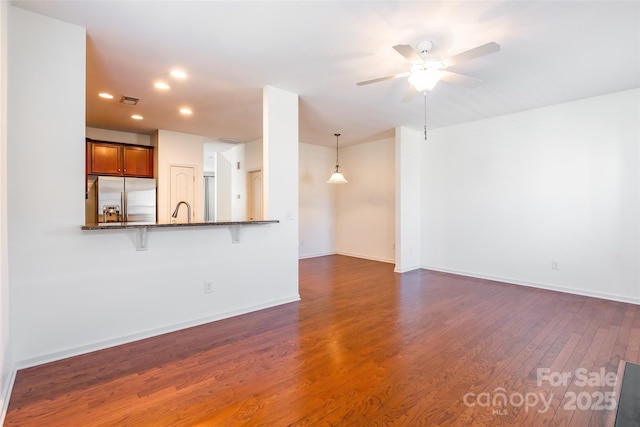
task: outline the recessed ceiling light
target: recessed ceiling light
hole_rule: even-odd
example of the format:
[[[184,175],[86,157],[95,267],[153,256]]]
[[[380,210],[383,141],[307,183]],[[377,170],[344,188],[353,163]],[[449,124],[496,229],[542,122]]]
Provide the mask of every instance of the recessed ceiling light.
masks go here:
[[[143,118],[143,116],[135,114],[130,117],[133,119],[138,120],[142,120]]]
[[[186,115],[190,115],[192,114],[192,110],[188,108],[182,108],[179,110],[181,114]]]
[[[183,79],[181,78],[186,78],[186,73],[180,70],[172,70],[170,73],[172,77]]]
[[[105,99],[112,99],[114,98],[113,95],[109,94],[110,93],[100,92],[98,96]]]
[[[153,85],[158,89],[165,90],[167,90],[171,87],[169,85],[163,82],[157,82]]]

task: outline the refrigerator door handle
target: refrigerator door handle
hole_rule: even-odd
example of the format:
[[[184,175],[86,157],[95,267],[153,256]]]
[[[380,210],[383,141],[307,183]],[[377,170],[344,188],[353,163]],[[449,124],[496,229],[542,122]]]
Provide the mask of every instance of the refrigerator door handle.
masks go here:
[[[125,192],[121,192],[122,210],[122,215],[121,222],[126,222],[127,220],[127,209],[128,195],[126,191]]]

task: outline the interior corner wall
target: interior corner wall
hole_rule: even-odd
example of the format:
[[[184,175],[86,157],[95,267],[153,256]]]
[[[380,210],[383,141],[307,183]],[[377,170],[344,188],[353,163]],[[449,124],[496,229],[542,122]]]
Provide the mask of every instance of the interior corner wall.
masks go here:
[[[247,172],[252,171],[259,169],[264,169],[263,162],[263,144],[262,139],[251,141],[243,144],[245,152],[244,155],[244,168]]]
[[[395,151],[396,170],[395,205],[396,211],[395,236],[395,261],[396,265],[394,271],[400,273],[420,268],[421,264],[421,242],[420,238],[421,222],[420,214],[421,204],[421,163],[420,159],[421,147],[426,143],[423,139],[423,133],[404,127],[398,127],[395,131]]]
[[[422,153],[422,265],[426,268],[618,300],[640,303],[639,273],[640,247],[640,158],[640,88],[434,130]]]
[[[297,221],[243,227],[239,233],[240,243],[233,243],[229,228],[223,226],[148,229],[146,251],[136,251],[135,232],[128,230],[82,231],[84,221],[85,55],[86,31],[81,28],[9,5],[8,116],[8,229],[11,352],[16,368],[32,366],[276,305],[298,300],[297,273]],[[288,183],[276,189],[272,205],[275,212],[281,213],[297,205],[297,186],[291,187],[289,183],[298,179],[296,143],[282,145],[283,159],[275,158],[272,168],[280,171]],[[204,294],[204,282],[213,281],[214,292]],[[287,126],[298,129],[296,120]],[[47,206],[55,206],[55,212],[47,211]],[[292,156],[285,155],[290,148],[295,152]]]
[[[337,202],[336,237],[336,253],[345,255],[393,263],[395,259],[395,141],[394,137],[380,140],[343,147],[339,150],[340,165],[348,184],[336,185]]]
[[[326,183],[335,165],[335,149],[329,147],[300,143],[299,151],[299,258],[307,258],[335,254],[336,210],[336,192],[340,186]]]
[[[7,60],[8,56],[7,47],[9,2],[4,1],[0,3],[0,426],[4,423],[15,371],[13,365],[10,325],[10,295],[8,275],[7,226],[7,126]]]

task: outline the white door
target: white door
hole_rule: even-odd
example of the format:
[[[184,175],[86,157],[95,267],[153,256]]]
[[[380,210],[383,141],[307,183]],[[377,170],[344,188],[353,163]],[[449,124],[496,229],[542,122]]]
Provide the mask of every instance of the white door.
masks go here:
[[[263,208],[263,193],[262,170],[248,171],[247,190],[248,190],[247,199],[247,214],[248,220],[262,220],[263,216],[262,212]]]
[[[169,213],[172,223],[188,223],[188,211],[191,210],[191,221],[193,222],[195,218],[195,166],[180,166],[170,165],[170,196]],[[188,207],[183,203],[179,207],[176,219],[172,216],[179,202],[186,202]]]

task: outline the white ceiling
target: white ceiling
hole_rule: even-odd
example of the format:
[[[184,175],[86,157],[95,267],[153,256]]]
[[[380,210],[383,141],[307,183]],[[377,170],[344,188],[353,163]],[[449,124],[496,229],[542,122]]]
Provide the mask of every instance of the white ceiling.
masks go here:
[[[13,1],[14,5],[87,28],[87,126],[145,134],[158,128],[219,138],[247,141],[262,137],[262,88],[268,84],[300,95],[300,141],[331,146],[335,143],[334,132],[341,132],[340,145],[357,143],[391,135],[393,127],[404,126],[421,130],[424,122],[423,97],[418,94],[408,101],[403,99],[409,86],[405,78],[356,87],[356,82],[407,71],[410,66],[391,46],[433,40],[441,56],[448,56],[494,40],[501,45],[502,51],[457,66],[451,70],[484,80],[476,89],[440,82],[428,96],[428,128],[435,128],[618,91],[640,87],[640,2],[636,1],[497,1],[277,1]],[[142,99],[135,108],[96,97],[101,90]],[[168,74],[172,67],[182,67],[189,75],[185,81],[172,80]],[[165,93],[153,88],[153,83],[161,78],[173,86]],[[178,115],[177,109],[186,104],[195,112],[190,118]],[[143,122],[129,119],[134,112],[145,116]]]

